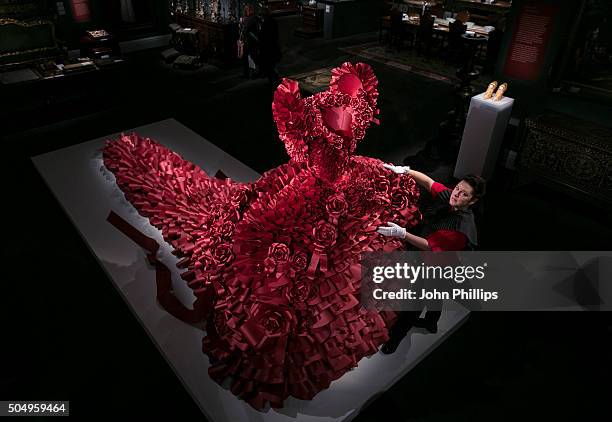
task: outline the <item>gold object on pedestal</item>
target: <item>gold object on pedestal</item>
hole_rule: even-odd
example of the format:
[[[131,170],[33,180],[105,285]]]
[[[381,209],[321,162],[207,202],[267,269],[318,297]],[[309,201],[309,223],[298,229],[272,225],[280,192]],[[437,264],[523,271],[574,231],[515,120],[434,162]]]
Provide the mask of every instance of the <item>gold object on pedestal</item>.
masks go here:
[[[499,101],[502,99],[504,94],[508,87],[508,85],[507,83],[503,83],[502,86],[501,84],[495,94],[494,101]]]
[[[488,99],[492,98],[494,92],[497,87],[498,83],[497,81],[494,81],[489,84],[487,89],[484,94],[484,99]]]

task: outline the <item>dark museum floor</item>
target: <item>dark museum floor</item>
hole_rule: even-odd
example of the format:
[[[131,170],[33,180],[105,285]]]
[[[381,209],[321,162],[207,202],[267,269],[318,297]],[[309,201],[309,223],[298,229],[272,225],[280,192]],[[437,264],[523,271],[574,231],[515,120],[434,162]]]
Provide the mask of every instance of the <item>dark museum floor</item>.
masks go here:
[[[162,63],[158,49],[130,54],[119,79],[112,79],[111,89],[98,90],[49,114],[28,117],[27,125],[45,125],[24,130],[23,121],[2,122],[6,130],[3,137],[5,174],[3,231],[7,241],[3,247],[2,319],[3,323],[1,396],[10,399],[71,400],[72,415],[170,418],[174,420],[203,420],[200,410],[130,312],[30,162],[29,157],[166,118],[174,118],[260,173],[287,160],[282,144],[275,138],[271,115],[271,90],[264,79],[242,80],[240,68],[223,71],[208,65],[195,72],[177,71]],[[599,420],[601,412],[609,412],[612,346],[612,315],[608,313],[545,313],[472,313],[467,323],[385,394],[373,401],[355,421],[464,421],[487,420]],[[500,168],[484,202],[480,226],[483,250],[609,250],[612,234],[609,213],[537,184],[508,189],[511,173]],[[357,152],[400,164],[405,156],[420,150],[452,104],[451,85],[371,62],[380,82],[381,127],[372,128]],[[337,64],[352,58],[337,51],[337,47],[376,39],[375,33],[328,42],[288,38],[280,72],[284,76]],[[449,166],[439,166],[432,175],[449,183]]]

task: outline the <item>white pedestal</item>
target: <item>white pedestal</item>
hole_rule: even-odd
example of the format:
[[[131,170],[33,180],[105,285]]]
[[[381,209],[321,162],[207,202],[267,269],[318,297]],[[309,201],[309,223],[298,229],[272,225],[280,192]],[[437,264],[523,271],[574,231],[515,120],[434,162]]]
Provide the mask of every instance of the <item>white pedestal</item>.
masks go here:
[[[504,96],[500,101],[484,100],[484,93],[472,97],[463,134],[460,148],[453,177],[460,178],[468,174],[476,174],[488,179],[492,176],[508,122],[510,117],[514,99]]]
[[[202,351],[202,331],[175,319],[158,305],[156,299],[155,269],[147,264],[145,252],[137,244],[105,221],[111,209],[146,235],[155,239],[161,246],[156,256],[171,270],[174,294],[190,308],[194,298],[193,292],[180,277],[181,270],[176,267],[178,258],[171,254],[173,248],[164,241],[160,231],[150,225],[147,219],[139,215],[116,185],[114,177],[103,165],[101,150],[106,139],[116,138],[119,134],[112,135],[34,157],[33,163],[119,292],[210,422],[248,422],[255,421],[278,422],[345,422],[351,420],[373,399],[389,388],[453,333],[466,319],[469,313],[466,308],[452,301],[447,301],[435,334],[428,334],[414,328],[399,347],[396,353],[387,356],[380,353],[361,360],[357,367],[332,383],[329,389],[321,391],[310,402],[289,397],[282,409],[271,409],[266,412],[258,412],[213,381],[208,375],[209,359]],[[221,170],[235,181],[247,182],[256,180],[260,177],[258,173],[174,120],[170,119],[133,129],[140,135],[150,137],[173,150],[211,174]],[[121,345],[117,343],[117,353],[121,354]]]

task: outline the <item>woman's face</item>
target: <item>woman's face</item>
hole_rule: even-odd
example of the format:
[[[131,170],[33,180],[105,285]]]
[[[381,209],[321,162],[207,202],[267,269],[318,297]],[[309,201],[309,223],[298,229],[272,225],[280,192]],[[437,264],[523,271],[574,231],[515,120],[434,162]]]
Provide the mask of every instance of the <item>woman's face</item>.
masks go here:
[[[474,196],[474,190],[468,183],[464,181],[460,181],[455,187],[452,192],[449,201],[449,203],[452,207],[461,209],[462,208],[466,208],[476,202],[476,198]]]

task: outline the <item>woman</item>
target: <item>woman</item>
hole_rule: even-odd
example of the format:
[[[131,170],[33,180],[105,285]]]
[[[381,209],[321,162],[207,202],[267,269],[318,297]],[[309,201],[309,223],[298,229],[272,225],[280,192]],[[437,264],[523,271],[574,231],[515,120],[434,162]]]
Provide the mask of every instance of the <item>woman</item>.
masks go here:
[[[413,177],[416,182],[430,192],[433,198],[433,205],[425,211],[424,220],[415,234],[409,232],[404,228],[392,222],[378,228],[378,232],[385,236],[395,237],[406,241],[414,248],[419,250],[439,252],[450,251],[473,250],[477,244],[477,232],[472,207],[478,200],[484,196],[486,189],[486,183],[484,179],[478,176],[470,175],[464,176],[452,190],[421,172],[413,170],[406,166],[396,166],[384,164],[384,166],[396,174],[407,174]],[[442,312],[428,309],[424,318],[419,318],[421,311],[400,312],[397,322],[389,331],[390,339],[380,350],[387,355],[395,351],[412,326],[424,328],[433,333],[437,332],[437,324]]]
[[[418,184],[430,192],[434,200],[433,207],[426,212],[426,219],[420,230],[420,236],[408,232],[403,228],[392,222],[388,222],[386,227],[382,226],[378,228],[378,232],[386,236],[397,237],[406,241],[419,250],[444,251],[454,251],[472,249],[477,245],[476,227],[471,207],[485,194],[486,186],[485,180],[479,176],[471,175],[465,176],[452,190],[440,183],[435,181],[423,173],[413,170],[406,166],[395,166],[386,164],[383,166],[397,174],[408,174],[413,177]]]

